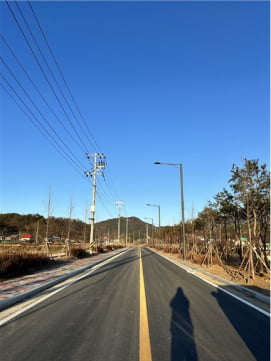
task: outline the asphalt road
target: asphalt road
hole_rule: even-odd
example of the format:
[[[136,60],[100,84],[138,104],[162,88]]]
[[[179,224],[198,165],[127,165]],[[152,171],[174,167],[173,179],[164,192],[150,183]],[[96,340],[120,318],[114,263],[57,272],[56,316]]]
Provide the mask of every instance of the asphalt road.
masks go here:
[[[79,281],[59,292],[13,319],[0,328],[0,361],[61,361],[86,361],[144,361],[139,350],[142,346],[139,342],[142,325],[139,320],[139,309],[141,309],[140,284],[141,275],[144,275],[150,342],[152,358],[146,361],[178,361],[182,360],[193,361],[231,360],[246,361],[254,360],[265,361],[269,360],[269,323],[270,319],[266,316],[189,274],[167,260],[146,249],[134,248],[114,259]],[[141,272],[140,261],[143,266]]]
[[[181,269],[172,263],[148,250],[143,250],[142,256],[146,293],[153,360],[158,361],[211,361],[215,360],[224,361],[248,361],[253,360],[270,361],[269,318],[252,308],[246,305]]]

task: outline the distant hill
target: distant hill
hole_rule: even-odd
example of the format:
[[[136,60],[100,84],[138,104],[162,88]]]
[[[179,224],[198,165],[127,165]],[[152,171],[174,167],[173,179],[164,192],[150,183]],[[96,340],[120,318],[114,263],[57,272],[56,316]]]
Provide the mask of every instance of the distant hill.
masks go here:
[[[8,213],[6,214],[0,214],[0,236],[8,236],[15,235],[19,240],[19,234],[28,233],[35,235],[38,233],[40,241],[45,238],[47,219],[38,214],[32,214],[22,215],[15,213]],[[49,236],[56,236],[65,239],[68,233],[69,225],[70,223],[70,239],[83,240],[88,240],[89,238],[90,226],[79,220],[72,219],[70,222],[68,218],[56,217],[50,217],[49,224]],[[106,237],[111,240],[116,240],[118,237],[118,218],[115,218],[95,223],[95,239],[100,239]],[[128,232],[129,240],[146,239],[146,222],[143,221],[136,217],[128,217]],[[125,241],[126,235],[126,226],[127,218],[121,216],[120,221],[120,239]],[[149,225],[149,234],[151,234],[151,225]]]
[[[103,221],[95,223],[95,238],[98,239],[105,237],[111,240],[118,239],[118,218],[114,218]],[[129,240],[140,239],[145,239],[146,235],[146,224],[147,223],[136,217],[128,217],[128,236]],[[125,240],[126,235],[126,231],[127,217],[120,217],[120,238]],[[149,224],[149,233],[151,233],[151,224]]]

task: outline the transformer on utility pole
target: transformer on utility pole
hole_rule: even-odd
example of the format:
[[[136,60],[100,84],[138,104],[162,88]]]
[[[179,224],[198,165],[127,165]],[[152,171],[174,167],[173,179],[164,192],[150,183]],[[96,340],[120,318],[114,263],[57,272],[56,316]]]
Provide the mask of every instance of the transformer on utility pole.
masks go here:
[[[95,215],[95,211],[96,189],[96,176],[99,175],[105,176],[102,170],[105,169],[105,159],[106,158],[104,154],[96,153],[92,154],[86,153],[86,156],[88,159],[92,157],[94,158],[93,168],[93,172],[85,172],[85,174],[88,178],[89,176],[93,177],[92,190],[92,200],[90,210],[90,233],[89,250],[92,255],[93,252],[94,243],[93,239],[94,233]]]

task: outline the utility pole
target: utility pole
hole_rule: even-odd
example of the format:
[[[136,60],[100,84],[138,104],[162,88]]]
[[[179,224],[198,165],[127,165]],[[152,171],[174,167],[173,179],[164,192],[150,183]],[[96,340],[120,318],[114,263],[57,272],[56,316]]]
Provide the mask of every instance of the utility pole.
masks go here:
[[[148,246],[148,223],[146,223],[146,242]]]
[[[128,222],[129,220],[127,216],[126,221],[126,242],[125,247],[127,247],[128,235]]]
[[[120,210],[123,206],[123,203],[125,202],[121,201],[116,201],[116,206],[118,209],[118,245],[120,242]]]
[[[37,223],[36,238],[35,240],[37,244],[38,243],[39,235],[39,220],[38,218]]]
[[[182,222],[182,227],[183,245],[183,260],[186,261],[186,248],[185,231],[185,225],[184,208],[184,199],[183,182],[183,174],[182,163],[179,164],[180,170],[180,186],[181,200],[181,204]]]
[[[183,259],[185,262],[186,258],[186,249],[185,230],[185,226],[184,207],[184,200],[183,181],[183,168],[182,163],[168,163],[154,162],[154,164],[160,164],[174,166],[179,166],[180,174],[180,185],[181,203],[181,216],[183,243]]]
[[[88,178],[89,176],[93,177],[92,190],[92,200],[90,210],[90,235],[89,250],[92,255],[93,251],[94,243],[93,238],[94,234],[95,214],[95,209],[96,191],[96,187],[97,185],[96,180],[96,176],[99,175],[105,176],[104,175],[102,171],[105,167],[105,156],[104,154],[96,153],[92,154],[86,153],[86,156],[89,160],[92,156],[94,160],[92,172],[85,172],[85,174]]]

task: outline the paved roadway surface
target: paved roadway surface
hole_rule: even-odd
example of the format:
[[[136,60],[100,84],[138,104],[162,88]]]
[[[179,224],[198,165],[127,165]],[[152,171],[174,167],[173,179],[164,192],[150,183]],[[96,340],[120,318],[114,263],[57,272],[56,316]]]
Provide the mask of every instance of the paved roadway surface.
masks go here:
[[[46,361],[86,361],[178,361],[182,360],[193,361],[231,360],[246,361],[256,360],[268,361],[270,345],[270,318],[263,314],[188,273],[167,260],[147,249],[134,248],[117,256],[107,263],[86,273],[83,278],[63,289],[56,287],[54,294],[2,325],[0,329],[0,361]],[[140,279],[144,279],[147,311],[144,315],[148,326],[151,354],[145,353],[146,345],[140,339],[147,324],[141,322],[140,309],[143,313],[142,283]]]
[[[22,300],[31,295],[53,286],[54,284],[58,284],[66,279],[69,279],[77,274],[94,266],[107,259],[111,258],[119,253],[123,252],[124,249],[118,249],[110,252],[94,254],[90,257],[65,262],[57,263],[56,261],[55,267],[50,267],[49,269],[35,272],[27,275],[16,277],[15,278],[0,282],[0,311],[4,310],[17,302]],[[0,315],[0,321],[1,319],[3,314],[2,312]]]

